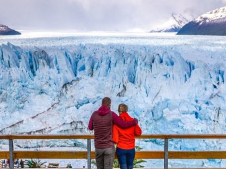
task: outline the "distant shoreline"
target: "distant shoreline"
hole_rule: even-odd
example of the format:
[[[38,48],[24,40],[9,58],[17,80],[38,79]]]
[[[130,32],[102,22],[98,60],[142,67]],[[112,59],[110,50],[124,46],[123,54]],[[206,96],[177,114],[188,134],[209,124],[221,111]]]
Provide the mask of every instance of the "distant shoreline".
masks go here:
[[[100,36],[104,36],[109,37],[107,36],[120,37],[136,37],[145,36],[143,37],[152,36],[172,36],[176,35],[176,32],[163,32],[159,33],[141,32],[122,32],[104,31],[106,32],[101,31],[97,32],[98,31],[88,32],[69,31],[40,31],[36,30],[32,31],[28,30],[17,30],[22,34],[17,38],[32,38],[51,37],[58,37],[77,36],[95,36],[93,37]],[[12,36],[8,38],[15,38],[15,35]],[[2,37],[2,36],[0,36],[1,39]],[[6,36],[3,37],[4,39]]]

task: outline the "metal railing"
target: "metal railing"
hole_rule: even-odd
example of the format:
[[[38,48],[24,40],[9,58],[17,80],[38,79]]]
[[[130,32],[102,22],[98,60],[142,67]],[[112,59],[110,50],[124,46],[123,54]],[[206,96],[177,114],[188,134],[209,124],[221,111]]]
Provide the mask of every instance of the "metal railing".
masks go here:
[[[0,151],[0,158],[10,159],[10,169],[14,169],[14,159],[21,158],[27,158],[48,159],[87,159],[87,169],[91,169],[91,159],[95,159],[95,152],[91,150],[91,139],[95,139],[93,135],[0,135],[0,139],[5,139],[9,140],[9,151]],[[195,135],[197,134],[191,135],[186,135],[164,134],[162,135],[147,135],[137,136],[136,139],[164,139],[164,151],[140,151],[136,152],[135,158],[140,159],[164,159],[164,169],[168,169],[168,159],[226,159],[226,151],[168,151],[168,143],[169,139],[226,139],[226,135],[216,134],[210,135],[212,134]],[[14,151],[13,140],[17,140],[20,139],[77,139],[87,139],[87,151]]]

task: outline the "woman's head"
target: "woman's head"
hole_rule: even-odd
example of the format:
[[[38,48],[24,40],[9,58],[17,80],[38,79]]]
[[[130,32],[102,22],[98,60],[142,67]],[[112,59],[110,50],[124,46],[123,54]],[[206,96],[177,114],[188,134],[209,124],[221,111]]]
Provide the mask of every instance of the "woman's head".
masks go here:
[[[122,103],[123,104],[119,104],[118,109],[119,114],[121,114],[123,112],[127,112],[128,110],[128,106],[127,105]]]

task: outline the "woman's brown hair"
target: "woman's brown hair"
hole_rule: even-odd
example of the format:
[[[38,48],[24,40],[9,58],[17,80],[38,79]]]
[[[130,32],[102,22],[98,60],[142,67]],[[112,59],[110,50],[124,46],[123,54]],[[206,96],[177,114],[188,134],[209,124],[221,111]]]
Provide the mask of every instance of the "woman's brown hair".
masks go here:
[[[123,104],[119,104],[118,108],[118,112],[127,112],[128,110],[128,106],[127,105],[122,103]]]

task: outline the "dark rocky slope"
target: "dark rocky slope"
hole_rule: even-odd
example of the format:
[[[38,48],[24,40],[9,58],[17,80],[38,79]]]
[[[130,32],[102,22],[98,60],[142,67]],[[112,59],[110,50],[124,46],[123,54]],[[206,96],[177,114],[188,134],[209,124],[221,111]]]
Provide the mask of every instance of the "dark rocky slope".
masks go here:
[[[20,35],[21,33],[12,29],[7,26],[3,25],[0,24],[0,35]]]
[[[177,34],[178,35],[213,35],[226,36],[226,7],[222,7],[206,13],[200,16],[196,19],[183,26]]]

